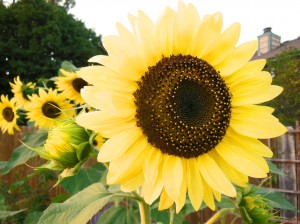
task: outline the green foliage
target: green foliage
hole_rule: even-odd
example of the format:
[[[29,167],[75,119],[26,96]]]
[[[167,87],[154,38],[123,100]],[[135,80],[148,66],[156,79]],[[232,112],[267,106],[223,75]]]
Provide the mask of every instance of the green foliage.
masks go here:
[[[88,168],[81,168],[76,175],[67,178],[62,181],[60,185],[64,187],[67,191],[71,193],[72,195],[82,190],[88,186],[97,182],[99,182],[100,178],[104,176],[104,171],[105,173],[106,169],[101,163],[98,163]]]
[[[7,174],[8,173],[15,167],[19,165],[23,164],[31,158],[37,156],[36,152],[29,149],[23,144],[19,146],[14,150],[12,155],[8,161],[0,174],[1,175]],[[42,145],[46,139],[48,134],[49,133],[44,130],[38,130],[40,131],[30,133],[26,135],[22,141],[27,145],[33,147],[38,147]]]
[[[108,192],[106,188],[100,183],[95,183],[84,189],[73,196],[63,203],[55,203],[50,205],[44,212],[42,216],[39,221],[39,224],[60,223],[67,223],[78,224],[87,223],[91,217],[95,214],[107,204],[111,199],[113,195],[113,192]]]
[[[106,53],[101,43],[101,36],[97,36],[95,32],[85,27],[84,23],[75,19],[73,15],[68,14],[64,8],[56,4],[48,3],[44,0],[21,0],[7,7],[0,2],[0,74],[1,78],[0,83],[1,93],[6,94],[10,94],[9,82],[13,82],[13,77],[20,75],[20,79],[26,82],[30,81],[34,82],[40,78],[50,78],[56,75],[62,61],[67,60],[80,67],[87,65],[87,60],[92,56]]]
[[[283,93],[273,100],[266,104],[275,108],[274,115],[279,118],[282,123],[286,125],[294,125],[296,120],[300,120],[300,90],[300,49],[293,49],[292,50],[286,51],[274,57],[267,60],[267,64],[266,68],[273,76],[273,83],[277,85],[282,86],[284,89]]]

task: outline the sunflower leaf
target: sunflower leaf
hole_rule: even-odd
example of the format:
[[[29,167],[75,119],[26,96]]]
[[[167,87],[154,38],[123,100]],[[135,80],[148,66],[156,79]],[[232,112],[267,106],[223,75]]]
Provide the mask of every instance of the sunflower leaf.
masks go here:
[[[14,149],[14,150],[10,158],[7,162],[6,166],[3,169],[0,175],[3,175],[9,173],[13,168],[26,162],[30,159],[38,155],[35,151],[29,149],[23,144]],[[42,146],[47,138],[47,132],[43,130],[38,130],[40,131],[30,133],[25,136],[22,141],[23,142],[33,148]]]
[[[63,203],[54,203],[49,206],[44,212],[39,221],[38,224],[59,223],[68,223],[77,224],[86,223],[100,210],[112,199],[113,193],[108,192],[104,186],[100,183],[95,183],[74,195]]]
[[[13,211],[0,211],[0,220],[3,219],[7,218],[8,217],[13,216],[19,213],[24,211],[25,210],[27,209],[21,209],[23,210]]]
[[[122,224],[133,223],[131,224],[138,223],[139,223],[139,216],[138,209],[131,208],[129,209],[124,207],[118,206],[119,207],[111,206],[110,207],[110,208],[106,210],[101,214],[99,214],[98,224],[116,224],[114,223]],[[98,212],[101,213],[102,211]]]

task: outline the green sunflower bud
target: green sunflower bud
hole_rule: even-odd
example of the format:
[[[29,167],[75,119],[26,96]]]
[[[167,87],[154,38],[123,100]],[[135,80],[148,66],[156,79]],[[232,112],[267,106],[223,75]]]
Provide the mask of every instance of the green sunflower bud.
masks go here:
[[[278,220],[279,217],[275,215],[273,209],[274,209],[271,205],[270,201],[266,198],[265,198],[263,194],[259,194],[257,191],[259,187],[253,187],[249,184],[246,188],[242,189],[242,196],[239,205],[239,209],[241,217],[245,223],[250,224],[250,223],[257,224],[264,224],[279,223]]]
[[[89,157],[93,156],[94,147],[90,139],[94,138],[95,134],[76,124],[74,120],[65,120],[58,123],[59,124],[49,131],[47,139],[43,147],[37,148],[31,148],[35,151],[44,159],[48,160],[48,162],[42,166],[37,169],[48,169],[62,171],[59,176],[59,179],[56,185],[62,181],[66,177],[70,176],[75,175],[81,166]]]

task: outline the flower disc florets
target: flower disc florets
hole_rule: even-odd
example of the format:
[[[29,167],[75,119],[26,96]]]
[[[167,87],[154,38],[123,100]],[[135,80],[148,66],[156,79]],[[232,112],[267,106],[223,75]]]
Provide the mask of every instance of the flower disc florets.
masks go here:
[[[149,67],[149,69],[138,84],[139,88],[134,93],[135,98],[137,125],[141,128],[151,144],[159,149],[164,153],[187,158],[196,157],[213,149],[222,139],[225,134],[228,127],[231,113],[231,96],[225,82],[215,69],[204,60],[188,55],[175,55],[168,57],[163,57],[155,66]]]

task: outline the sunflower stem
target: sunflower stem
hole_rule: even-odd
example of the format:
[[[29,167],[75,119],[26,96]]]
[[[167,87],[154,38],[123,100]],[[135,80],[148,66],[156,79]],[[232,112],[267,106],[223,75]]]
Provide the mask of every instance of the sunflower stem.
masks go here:
[[[141,220],[141,224],[149,224],[151,223],[150,206],[151,205],[149,205],[144,201],[138,201],[140,216]]]
[[[173,224],[174,220],[175,210],[174,206],[171,206],[169,210],[170,214],[170,219],[169,224]]]
[[[234,208],[224,208],[220,210],[211,217],[205,224],[212,224],[216,222],[218,220],[223,216],[226,215],[226,214],[234,211]]]

